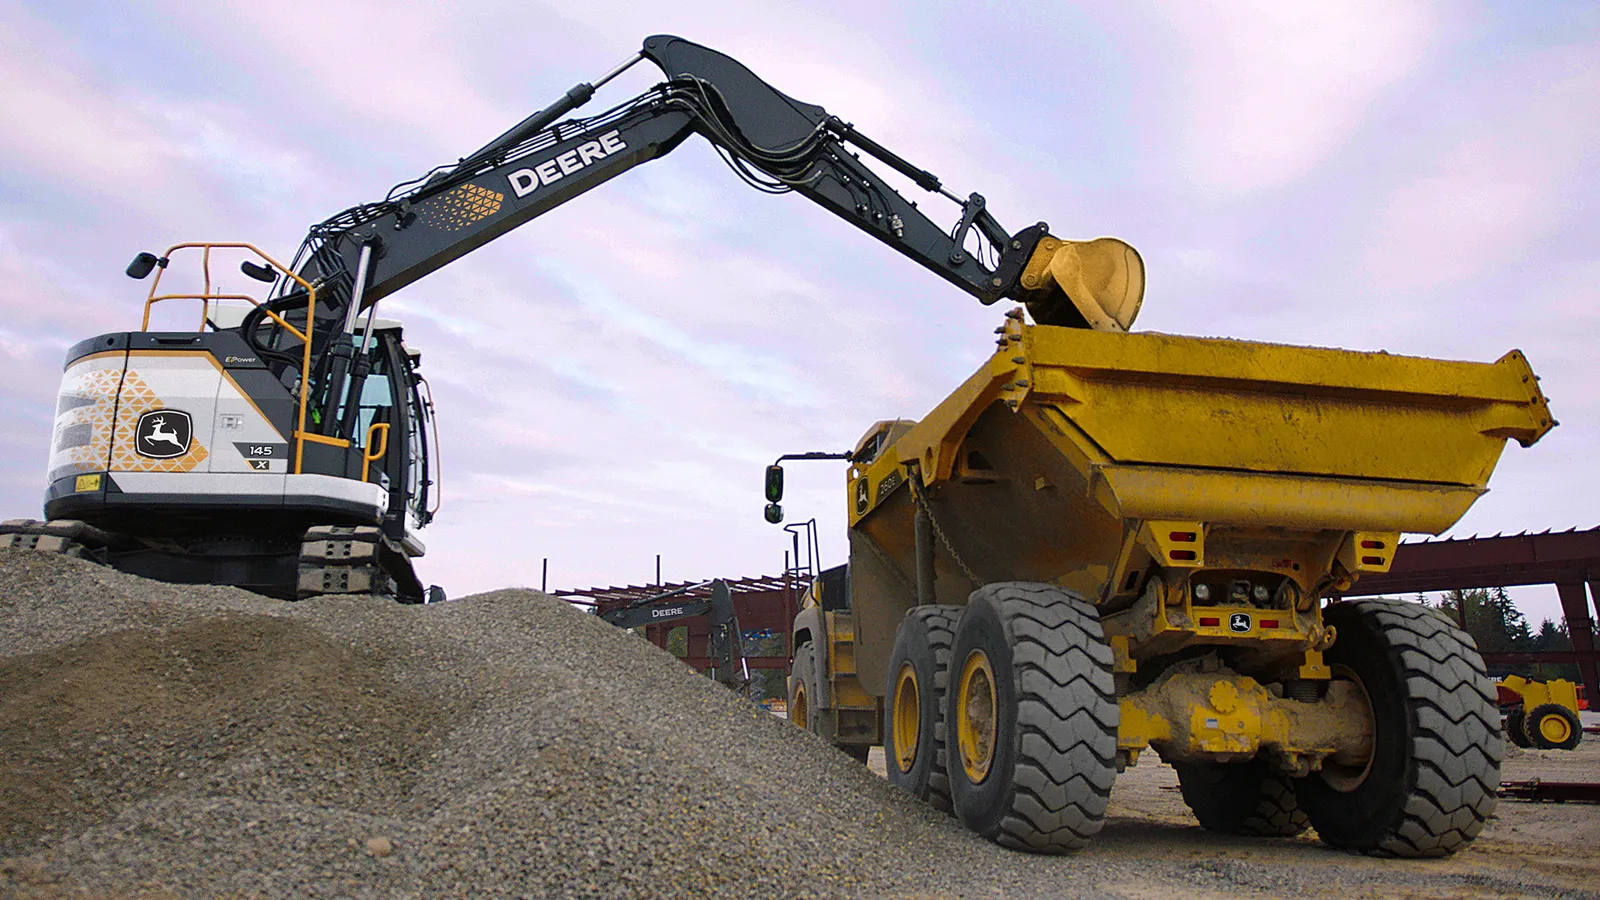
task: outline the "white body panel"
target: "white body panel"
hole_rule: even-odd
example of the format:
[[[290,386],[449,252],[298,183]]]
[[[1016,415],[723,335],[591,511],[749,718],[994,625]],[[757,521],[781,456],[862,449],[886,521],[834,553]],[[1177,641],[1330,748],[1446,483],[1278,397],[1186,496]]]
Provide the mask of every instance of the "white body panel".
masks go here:
[[[123,492],[180,496],[224,495],[251,503],[292,504],[323,498],[348,501],[381,517],[388,504],[388,493],[382,486],[326,475],[292,475],[293,447],[209,352],[188,350],[121,350],[90,355],[73,362],[64,373],[47,476],[51,482],[70,475],[108,471]],[[141,452],[137,434],[141,418],[166,412],[170,419],[188,417],[188,446],[178,455],[155,457]],[[162,426],[169,435],[176,426],[169,423]]]
[[[107,471],[117,475],[152,472],[233,472],[253,476],[285,476],[293,462],[288,441],[207,352],[156,350],[95,354],[76,361],[64,372],[47,477],[50,482],[79,473]],[[134,437],[141,415],[169,409],[189,417],[191,438],[187,451],[174,457],[154,458],[141,454]],[[265,486],[250,493],[273,490]]]
[[[72,475],[105,471],[108,465],[117,393],[121,383],[125,356],[123,350],[89,355],[74,362],[64,373],[58,395],[58,403],[46,476],[48,484]]]
[[[272,475],[237,473],[142,472],[114,474],[117,484],[124,492],[129,493],[192,497],[217,496],[245,505],[309,504],[316,500],[334,499],[347,502],[369,512],[374,522],[381,518],[389,503],[389,493],[378,485],[325,475]]]

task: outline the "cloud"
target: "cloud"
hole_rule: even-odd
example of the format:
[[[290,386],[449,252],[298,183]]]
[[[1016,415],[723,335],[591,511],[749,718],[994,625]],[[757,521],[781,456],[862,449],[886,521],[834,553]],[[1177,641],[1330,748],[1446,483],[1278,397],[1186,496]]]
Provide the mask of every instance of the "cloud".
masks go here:
[[[1457,283],[1525,256],[1574,215],[1593,217],[1596,211],[1576,198],[1592,192],[1600,142],[1600,45],[1588,44],[1555,49],[1516,60],[1499,71],[1481,78],[1472,99],[1481,112],[1424,171],[1392,192],[1379,214],[1363,260],[1365,268],[1389,289],[1427,290]]]
[[[1243,194],[1280,185],[1305,175],[1360,127],[1374,103],[1424,62],[1438,27],[1436,5],[1396,0],[1360,0],[1344,3],[1297,3],[1272,0],[1192,1],[1161,6],[1186,47],[1188,64],[1184,77],[1186,123],[1180,151],[1184,172],[1199,191],[1224,195]]]
[[[492,101],[495,92],[470,78],[464,63],[472,58],[474,48],[458,42],[457,18],[442,16],[439,5],[421,2],[363,3],[346,0],[286,0],[269,5],[239,0],[200,8],[186,3],[167,4],[170,14],[197,25],[245,65],[262,66],[263,76],[277,83],[270,91],[292,86],[309,114],[326,114],[331,108],[354,129],[375,122],[404,125],[414,145],[419,138],[435,152],[441,147],[462,156],[514,124],[513,112]]]
[[[546,259],[542,267],[563,283],[570,295],[611,323],[629,330],[676,357],[681,363],[702,368],[719,378],[786,405],[813,408],[819,402],[815,390],[805,385],[798,372],[769,355],[733,343],[700,341],[674,323],[647,314],[619,300],[601,285],[558,262]]]
[[[0,105],[0,153],[13,165],[31,168],[51,178],[103,193],[127,195],[160,176],[162,160],[171,154],[164,142],[143,120],[119,86],[97,83],[79,67],[61,65],[61,61],[79,58],[69,44],[29,14],[13,6],[0,6],[0,96],[7,98]]]

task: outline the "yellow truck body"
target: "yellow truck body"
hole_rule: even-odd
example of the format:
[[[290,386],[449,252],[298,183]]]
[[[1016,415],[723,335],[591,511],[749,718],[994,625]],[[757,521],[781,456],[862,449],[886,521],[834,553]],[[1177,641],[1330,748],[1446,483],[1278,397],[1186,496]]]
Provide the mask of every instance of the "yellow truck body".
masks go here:
[[[1326,811],[1371,789],[1375,760],[1391,751],[1390,691],[1401,693],[1410,729],[1424,701],[1405,692],[1433,690],[1490,696],[1475,649],[1444,620],[1410,605],[1346,604],[1325,616],[1324,599],[1368,572],[1386,572],[1401,532],[1439,533],[1452,526],[1484,491],[1507,440],[1530,446],[1555,424],[1529,363],[1517,350],[1492,363],[1431,360],[1384,353],[1031,325],[1014,309],[997,332],[997,350],[973,375],[921,420],[880,422],[861,440],[849,470],[851,681],[881,702],[878,728],[825,735],[840,745],[886,742],[891,779],[954,810],[978,832],[1025,850],[1073,850],[1097,824],[1062,837],[1049,822],[1094,818],[1097,799],[1039,815],[1045,824],[1017,824],[1044,802],[1016,798],[1064,791],[1055,775],[1030,788],[1028,779],[1066,748],[1028,756],[1028,673],[1009,674],[1027,622],[1072,618],[1026,611],[1041,603],[1084,619],[1081,652],[1034,667],[1057,682],[1103,667],[1116,696],[1095,713],[1115,742],[1115,767],[1131,765],[1147,747],[1198,774],[1183,781],[1198,816],[1245,830],[1200,783],[1245,784],[1242,806],[1266,802],[1263,783]],[[1319,823],[1324,839],[1356,849],[1402,855],[1439,855],[1469,841],[1494,802],[1471,800],[1474,826],[1442,825],[1426,839],[1399,838],[1399,820],[1355,825],[1349,834]],[[1415,639],[1479,673],[1407,687],[1405,669],[1367,670],[1379,647]],[[979,598],[1001,618],[990,646],[962,641]],[[1498,766],[1498,751],[1474,736],[1479,777]],[[963,790],[981,804],[1012,806],[963,813]],[[959,628],[927,616],[936,607],[960,616]],[[1024,759],[1010,775],[994,768],[1007,759]],[[923,733],[906,720],[921,704]],[[930,787],[916,766],[936,768]]]

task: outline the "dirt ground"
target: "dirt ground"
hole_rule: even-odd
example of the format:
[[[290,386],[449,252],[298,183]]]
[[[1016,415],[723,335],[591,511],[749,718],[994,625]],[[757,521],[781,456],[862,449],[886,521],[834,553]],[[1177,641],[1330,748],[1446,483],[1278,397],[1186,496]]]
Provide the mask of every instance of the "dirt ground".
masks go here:
[[[1128,899],[1168,900],[1176,896],[1211,898],[1242,896],[1376,898],[1600,897],[1600,804],[1538,803],[1502,799],[1491,823],[1468,850],[1444,860],[1380,860],[1351,855],[1324,847],[1312,832],[1295,839],[1244,839],[1210,834],[1200,829],[1180,797],[1176,772],[1149,753],[1139,764],[1118,776],[1105,829],[1092,845],[1075,857],[1080,860],[1172,862],[1175,857],[1212,861],[1217,867],[1217,885],[1199,881],[1178,895],[1169,879],[1116,885],[1110,893]],[[1600,782],[1600,735],[1589,734],[1575,751],[1520,750],[1510,747],[1501,772],[1505,781]],[[1285,880],[1240,890],[1236,869],[1284,869]],[[873,749],[868,768],[884,775],[882,749]],[[1584,712],[1585,726],[1600,725],[1600,713]],[[1308,870],[1325,874],[1325,880],[1306,877]]]

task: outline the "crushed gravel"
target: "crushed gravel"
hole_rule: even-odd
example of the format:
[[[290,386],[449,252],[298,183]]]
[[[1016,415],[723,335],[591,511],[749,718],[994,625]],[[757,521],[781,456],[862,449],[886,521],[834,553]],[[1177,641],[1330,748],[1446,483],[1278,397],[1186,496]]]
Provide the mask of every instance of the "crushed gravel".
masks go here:
[[[990,849],[835,751],[690,671],[643,640],[535,591],[501,591],[430,607],[407,607],[372,598],[326,597],[289,605],[232,589],[165,585],[52,556],[7,551],[0,564],[0,856],[44,859],[43,876],[94,891],[164,890],[180,896],[346,897],[543,896],[851,896],[913,887],[905,866],[935,844],[965,845],[968,855]]]
[[[1113,818],[1098,844],[1073,858],[1028,857],[986,844],[826,745],[694,673],[641,639],[536,591],[505,590],[421,608],[362,597],[326,597],[288,604],[232,589],[165,585],[53,555],[0,550],[0,898],[374,897],[1018,897],[1351,895],[1349,885],[1386,883],[1412,896],[1435,896],[1418,885],[1479,890],[1494,866],[1399,863],[1340,868],[1343,857],[1309,842],[1232,842],[1180,824]],[[1490,890],[1514,896],[1516,883],[1500,872]]]

